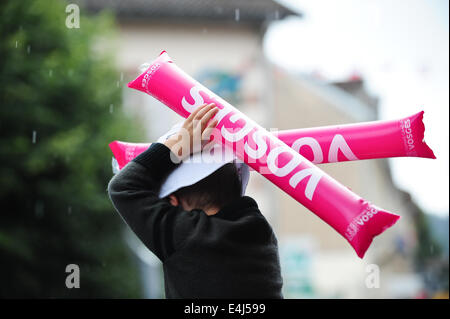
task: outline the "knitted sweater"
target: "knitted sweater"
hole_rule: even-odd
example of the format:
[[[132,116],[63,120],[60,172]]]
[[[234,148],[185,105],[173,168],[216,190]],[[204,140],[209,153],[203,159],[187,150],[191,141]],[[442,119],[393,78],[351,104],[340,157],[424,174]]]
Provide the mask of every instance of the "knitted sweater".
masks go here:
[[[164,144],[154,143],[145,151],[128,164],[109,181],[108,192],[114,207],[124,220],[150,251],[154,253],[163,263],[166,298],[283,298],[281,291],[282,283],[276,237],[271,227],[260,211],[255,201],[250,197],[244,196],[224,206],[214,215],[209,216],[201,209],[186,211],[180,206],[172,206],[167,200],[158,198],[159,189],[166,176],[178,166],[170,160],[170,150]]]

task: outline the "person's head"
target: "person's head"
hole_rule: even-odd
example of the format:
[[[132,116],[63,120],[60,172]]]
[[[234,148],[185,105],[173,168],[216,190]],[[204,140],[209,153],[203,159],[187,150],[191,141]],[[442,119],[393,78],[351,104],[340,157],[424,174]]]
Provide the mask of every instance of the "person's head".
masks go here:
[[[241,197],[242,187],[241,179],[236,166],[234,163],[228,163],[223,166],[211,174],[194,184],[179,189],[168,196],[169,202],[175,206],[181,205],[185,210],[189,210],[198,208],[203,210],[209,215],[215,214],[221,208],[228,203]]]

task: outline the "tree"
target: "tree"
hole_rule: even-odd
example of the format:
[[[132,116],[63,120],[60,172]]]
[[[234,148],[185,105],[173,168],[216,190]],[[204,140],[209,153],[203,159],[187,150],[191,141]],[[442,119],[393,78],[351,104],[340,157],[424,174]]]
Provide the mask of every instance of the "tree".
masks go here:
[[[449,270],[448,265],[448,258],[445,254],[441,244],[436,236],[436,225],[432,224],[433,218],[431,215],[427,215],[418,205],[413,202],[411,206],[415,208],[412,210],[417,236],[417,246],[415,252],[415,265],[417,270],[422,276],[428,296],[432,296],[437,293],[447,292],[448,295]]]
[[[139,297],[140,290],[136,266],[122,238],[123,222],[113,208],[107,195],[107,184],[111,176],[111,153],[107,144],[114,139],[136,140],[143,135],[133,127],[131,119],[126,118],[121,108],[121,88],[124,84],[121,75],[114,69],[111,56],[99,53],[95,48],[99,41],[110,36],[114,27],[111,17],[103,15],[90,19],[81,14],[80,28],[67,28],[65,22],[68,14],[62,1],[29,0],[19,1],[0,1],[0,159],[0,200],[1,206],[0,229],[0,297],[105,297]],[[65,272],[68,264],[76,264],[80,270],[80,288],[67,289],[65,282],[70,274]]]

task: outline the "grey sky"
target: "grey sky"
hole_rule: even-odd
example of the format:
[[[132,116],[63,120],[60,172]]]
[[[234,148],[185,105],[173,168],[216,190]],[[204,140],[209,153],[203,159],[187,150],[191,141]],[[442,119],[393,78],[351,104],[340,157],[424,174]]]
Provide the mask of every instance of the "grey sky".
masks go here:
[[[449,67],[449,2],[445,0],[322,0],[318,1],[306,0],[279,0],[293,8],[297,8],[304,13],[304,19],[292,18],[274,23],[268,31],[265,41],[265,50],[269,59],[287,68],[306,73],[318,72],[330,80],[341,80],[347,78],[355,71],[361,74],[367,82],[367,90],[380,98],[381,119],[394,119],[411,115],[421,110],[425,111],[424,119],[426,128],[425,139],[437,156],[436,160],[409,158],[390,159],[393,170],[394,179],[398,186],[412,193],[416,201],[428,212],[448,216],[449,204]]]

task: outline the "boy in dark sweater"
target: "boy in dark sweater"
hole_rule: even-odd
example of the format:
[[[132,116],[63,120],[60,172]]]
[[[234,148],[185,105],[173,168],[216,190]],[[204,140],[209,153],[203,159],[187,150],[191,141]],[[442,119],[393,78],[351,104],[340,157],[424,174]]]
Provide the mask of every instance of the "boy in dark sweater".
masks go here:
[[[140,239],[163,263],[166,298],[283,298],[281,291],[282,283],[276,237],[266,219],[260,212],[256,203],[251,197],[243,196],[242,180],[234,163],[221,164],[220,168],[194,184],[179,188],[167,196],[161,196],[161,188],[168,176],[181,167],[178,163],[202,148],[195,143],[195,136],[200,135],[203,140],[208,140],[211,131],[218,122],[213,118],[218,109],[214,104],[200,106],[185,120],[181,129],[161,143],[154,143],[145,151],[128,164],[109,182],[108,193],[115,208]]]

